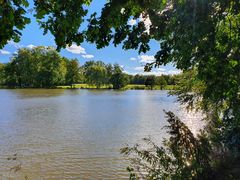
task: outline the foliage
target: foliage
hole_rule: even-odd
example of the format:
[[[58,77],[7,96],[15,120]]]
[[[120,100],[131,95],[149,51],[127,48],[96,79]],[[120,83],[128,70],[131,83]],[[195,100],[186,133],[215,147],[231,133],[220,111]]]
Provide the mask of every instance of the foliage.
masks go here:
[[[2,49],[7,42],[12,39],[16,42],[20,41],[20,36],[22,35],[20,31],[24,28],[26,24],[30,23],[30,19],[25,16],[26,12],[25,8],[29,5],[27,0],[7,0],[9,1],[0,0],[0,22],[1,26],[0,31],[0,49]]]
[[[149,76],[146,78],[145,85],[146,87],[150,87],[151,90],[153,90],[153,88],[156,83],[156,77],[154,76]]]
[[[4,64],[0,63],[0,85],[6,84],[5,83],[5,77],[4,79],[5,74],[4,70],[5,66]]]
[[[112,74],[113,76],[114,65],[110,64],[106,64],[105,66],[107,71],[106,80],[108,83],[112,83],[110,81],[111,79]],[[120,67],[117,63],[116,65],[120,68]]]
[[[203,119],[207,122],[206,126],[205,131],[209,133],[210,140],[219,149],[223,149],[220,151],[225,151],[227,148],[234,157],[239,157],[240,148],[239,144],[240,144],[239,140],[240,136],[239,131],[239,120],[237,110],[235,112],[232,110],[230,105],[232,102],[228,97],[220,102],[213,102],[211,98],[204,97],[205,92],[206,94],[207,83],[199,78],[199,74],[196,69],[192,69],[183,73],[179,78],[177,85],[176,91],[170,93],[178,96],[178,101],[185,105],[188,109],[193,110],[200,110],[207,116]],[[239,104],[236,104],[234,108],[237,108]],[[238,100],[238,96],[234,101]],[[227,116],[231,116],[230,118]]]
[[[137,145],[131,147],[127,146],[127,147],[120,149],[122,153],[128,156],[131,155],[131,160],[133,167],[129,167],[128,170],[130,171],[131,175],[130,179],[176,179],[211,179],[214,175],[210,165],[211,161],[210,157],[211,147],[207,139],[206,135],[202,133],[195,137],[185,124],[178,119],[172,112],[166,112],[167,121],[168,121],[170,125],[166,127],[171,138],[163,140],[163,146],[159,146],[153,142],[150,138],[144,138],[144,142],[145,141],[150,149],[144,149]]]
[[[79,63],[77,59],[69,60],[66,59],[67,69],[65,80],[66,84],[71,85],[71,88],[73,84],[79,82],[81,80],[80,67]]]
[[[56,43],[58,47],[57,49],[64,48],[68,45],[70,45],[74,42],[79,45],[81,43],[82,43],[84,38],[83,33],[79,32],[80,25],[82,24],[84,20],[83,18],[88,12],[84,6],[90,4],[91,0],[70,0],[66,1],[48,0],[40,1],[42,0],[35,0],[34,2],[36,9],[36,13],[35,15],[40,25],[44,30],[44,35],[49,31],[54,35]]]
[[[104,63],[100,61],[95,62],[93,61],[88,61],[90,62],[86,62],[86,63],[83,68],[84,68],[84,73],[86,80],[87,83],[92,85],[96,85],[98,89],[99,87],[100,89],[101,85],[107,84],[106,80],[107,70]]]
[[[125,87],[129,82],[128,76],[122,72],[122,68],[117,64],[115,64],[113,70],[113,74],[111,76],[110,82],[113,86],[113,89],[120,89]]]
[[[50,87],[55,86],[59,84],[63,84],[65,83],[66,67],[65,63],[61,57],[54,51],[52,51],[51,54],[47,55],[47,59],[46,57],[45,60],[42,60],[42,64],[39,73],[39,78],[41,83],[43,87]]]
[[[131,75],[130,78],[130,83],[133,84],[140,84],[144,85],[147,77],[142,75],[136,74],[136,75],[132,77]]]
[[[155,85],[160,85],[160,82],[163,81],[164,81],[164,85],[166,81],[166,85],[176,85],[176,84],[178,80],[178,76],[180,75],[162,75],[160,76],[156,76],[156,81]],[[148,76],[149,75],[143,75],[138,74],[134,75],[127,75],[129,76],[130,84],[138,84],[145,85],[145,82]],[[152,76],[154,76],[153,74]]]
[[[19,50],[17,54],[13,58],[10,63],[6,64],[5,73],[6,83],[8,86],[29,87],[50,87],[55,86],[60,84],[64,84],[66,72],[66,67],[65,62],[59,55],[55,50],[50,47],[36,47],[38,48],[28,49],[24,48]]]
[[[121,89],[123,88],[128,84],[129,80],[127,75],[123,73],[114,73],[111,78],[111,81],[110,81],[113,86],[113,89]]]
[[[18,49],[20,50],[14,55],[9,63],[4,64],[0,64],[0,83],[9,87],[19,87],[23,88],[27,87],[38,88],[61,87],[65,87],[61,85],[71,86],[71,88],[83,88],[87,86],[80,86],[75,84],[82,83],[87,83],[91,88],[95,87],[96,88],[106,87],[116,89],[145,89],[144,82],[149,76],[137,75],[133,76],[124,73],[122,68],[117,64],[106,64],[101,61],[88,61],[81,67],[77,59],[69,59],[60,56],[56,50],[51,47],[40,47],[42,46],[31,49],[27,48]],[[169,80],[175,76],[166,75],[161,77]],[[151,88],[157,89],[155,81]],[[125,87],[129,84],[136,84],[133,86]],[[160,77],[151,76],[155,79],[160,78]],[[141,82],[143,86],[135,83]]]
[[[167,85],[167,83],[166,79],[169,80],[169,77],[168,79],[169,76],[159,76],[158,78],[157,76],[156,83],[156,85],[157,83],[160,87],[162,91],[163,87]]]
[[[183,73],[177,77],[178,79],[176,84],[177,88],[176,87],[177,90],[171,92],[172,95],[176,95],[180,103],[187,106],[187,109],[191,110],[202,109],[203,106],[202,101],[202,95],[205,90],[205,83],[197,78],[197,73],[196,69],[191,69],[193,70],[184,71],[184,73]]]

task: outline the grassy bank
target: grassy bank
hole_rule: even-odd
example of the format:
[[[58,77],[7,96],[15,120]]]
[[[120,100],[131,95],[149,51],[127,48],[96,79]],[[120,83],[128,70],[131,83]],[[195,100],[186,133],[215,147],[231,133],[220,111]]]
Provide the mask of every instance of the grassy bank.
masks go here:
[[[70,88],[79,89],[97,89],[97,86],[93,85],[85,84],[73,84],[71,88],[71,86],[58,86],[55,88],[64,89],[72,89]],[[100,89],[112,89],[112,85],[104,85],[99,88]]]
[[[79,89],[97,89],[97,87],[93,85],[83,84],[75,84],[71,87],[72,86],[58,86],[55,88],[64,89],[72,89],[70,88]],[[125,90],[150,90],[150,88],[148,88],[144,85],[136,84],[131,84],[127,85],[124,89]],[[175,86],[173,85],[166,85],[168,86],[164,86],[162,90],[174,90],[175,88]],[[104,85],[99,88],[100,89],[112,89],[112,85]],[[153,90],[161,90],[161,87],[159,86],[155,86],[154,85]]]
[[[132,90],[130,89],[135,90],[139,90],[137,89],[142,90],[150,90],[150,88],[145,86],[146,85],[134,85],[136,84],[132,85],[134,84],[130,84],[128,85],[123,89],[130,90],[128,89]],[[165,86],[161,89],[161,87],[159,86],[154,86],[153,89],[154,90],[174,90],[175,86],[173,85],[168,85],[166,86]]]

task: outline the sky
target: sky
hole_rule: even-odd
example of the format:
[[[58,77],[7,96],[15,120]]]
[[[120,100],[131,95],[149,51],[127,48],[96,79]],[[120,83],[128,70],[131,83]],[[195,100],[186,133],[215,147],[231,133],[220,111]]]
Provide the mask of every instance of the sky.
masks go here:
[[[100,60],[106,63],[118,63],[123,68],[125,73],[132,74],[156,75],[167,74],[176,74],[180,72],[170,64],[166,66],[162,66],[149,72],[144,72],[144,65],[148,62],[154,61],[154,57],[155,53],[159,50],[159,43],[152,40],[150,43],[151,50],[144,54],[138,54],[138,50],[123,50],[121,46],[115,47],[111,45],[102,49],[97,49],[95,45],[85,42],[78,46],[74,44],[70,47],[61,50],[60,53],[63,56],[69,58],[77,58],[82,66],[86,61],[93,60],[95,61]],[[43,36],[43,28],[41,30],[32,13],[26,15],[31,18],[31,23],[26,26],[22,33],[21,41],[18,43],[14,43],[13,41],[9,41],[7,45],[2,49],[0,51],[0,62],[3,63],[9,62],[14,53],[16,53],[18,49],[24,47],[28,48],[32,48],[36,46],[56,46],[54,41],[54,37],[49,33]],[[92,4],[88,8],[90,14],[94,12],[100,13],[103,6],[104,6],[105,0],[93,0]],[[130,18],[129,23],[130,25],[134,25],[137,21]],[[29,9],[33,7],[33,2],[30,0],[29,2],[30,4]],[[151,20],[146,20],[146,26],[149,26]],[[83,29],[85,25],[87,24],[83,24]]]

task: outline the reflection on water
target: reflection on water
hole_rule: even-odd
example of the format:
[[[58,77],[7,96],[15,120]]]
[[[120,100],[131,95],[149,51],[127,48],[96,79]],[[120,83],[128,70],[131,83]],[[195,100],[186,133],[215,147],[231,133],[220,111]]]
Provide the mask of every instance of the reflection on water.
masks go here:
[[[19,98],[35,98],[50,97],[59,96],[63,94],[64,93],[64,89],[40,89],[42,90],[36,89],[18,89],[10,91],[10,92],[14,94]],[[74,92],[73,90],[72,92]],[[75,92],[77,92],[76,90]]]
[[[199,127],[199,115],[195,114],[188,114],[180,109],[175,97],[168,97],[166,91],[93,91],[85,90],[50,90],[25,89],[23,90],[0,90],[0,148],[0,178],[6,179],[10,176],[14,179],[23,179],[27,177],[30,179],[93,179],[125,179],[129,176],[126,171],[127,161],[119,153],[119,149],[127,143],[134,144],[141,141],[143,137],[150,136],[160,144],[162,138],[165,134],[161,128],[166,124],[164,117],[163,109],[172,111],[186,119],[187,124],[196,132]],[[10,169],[21,163],[21,170],[17,172],[10,171]],[[17,160],[12,161],[7,159],[9,157],[17,152]]]

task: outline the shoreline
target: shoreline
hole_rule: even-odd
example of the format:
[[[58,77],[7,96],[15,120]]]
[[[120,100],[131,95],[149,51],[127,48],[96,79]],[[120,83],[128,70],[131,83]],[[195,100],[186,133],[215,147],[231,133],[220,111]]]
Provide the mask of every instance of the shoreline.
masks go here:
[[[144,85],[140,85],[130,84],[125,87],[121,89],[114,89],[110,86],[103,86],[99,88],[98,88],[95,86],[93,86],[85,84],[75,84],[71,87],[70,85],[66,85],[53,87],[46,87],[42,88],[36,87],[14,87],[0,86],[0,89],[50,89],[73,89],[71,90],[78,89],[95,90],[150,90],[175,90],[176,88],[176,86],[174,85],[168,85],[164,87],[161,89],[160,86],[154,86],[153,89],[151,89],[147,87]]]

